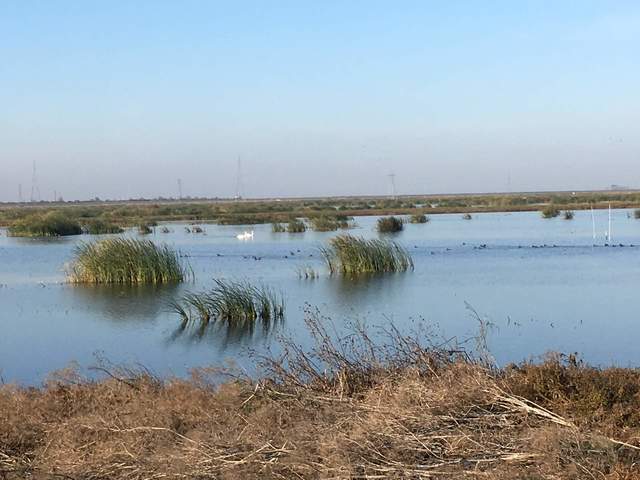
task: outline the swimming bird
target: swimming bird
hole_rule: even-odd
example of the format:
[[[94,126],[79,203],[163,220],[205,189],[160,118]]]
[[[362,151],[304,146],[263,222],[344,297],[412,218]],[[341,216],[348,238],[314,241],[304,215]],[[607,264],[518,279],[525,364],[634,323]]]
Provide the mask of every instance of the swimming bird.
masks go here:
[[[254,235],[254,231],[253,230],[249,232],[246,232],[246,231],[240,234],[236,235],[236,238],[239,240],[246,240],[253,239]]]

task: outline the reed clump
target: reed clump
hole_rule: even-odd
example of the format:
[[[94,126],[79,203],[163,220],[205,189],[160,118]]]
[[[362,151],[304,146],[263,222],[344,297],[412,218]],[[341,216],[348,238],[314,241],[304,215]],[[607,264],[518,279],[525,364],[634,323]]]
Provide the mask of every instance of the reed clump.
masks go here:
[[[157,284],[181,282],[188,278],[192,273],[189,267],[184,265],[178,253],[167,245],[159,246],[148,240],[124,238],[110,238],[101,241],[88,243],[83,242],[76,247],[75,256],[68,270],[68,280],[73,283],[116,284]]]
[[[303,220],[298,219],[294,219],[290,221],[289,221],[287,225],[286,229],[288,233],[304,233],[307,229],[306,225]]]
[[[427,223],[431,220],[424,214],[415,214],[410,216],[409,222],[413,224],[422,224]]]
[[[11,225],[8,231],[9,235],[23,237],[51,237],[77,235],[82,234],[82,227],[78,221],[69,217],[58,211],[51,211],[46,213],[31,215],[18,220]]]
[[[400,272],[414,269],[413,261],[408,251],[395,242],[379,239],[366,239],[349,235],[340,235],[330,239],[328,247],[322,247],[321,252],[327,266],[332,274],[337,273],[345,275],[351,275],[371,273]]]
[[[640,219],[640,209],[635,209],[634,212],[634,218],[636,219]]]
[[[567,210],[563,212],[563,218],[566,220],[572,220],[574,217],[574,212],[570,210]]]
[[[117,234],[125,232],[120,226],[110,222],[100,219],[96,219],[86,223],[83,227],[83,232],[89,234],[93,235],[108,234]]]
[[[142,235],[147,235],[153,233],[152,225],[145,223],[138,225],[138,233]]]
[[[352,218],[345,215],[319,215],[310,217],[309,221],[313,230],[319,232],[335,231],[339,229],[347,229],[353,227],[350,222]]]
[[[404,222],[401,218],[393,216],[388,217],[382,217],[377,220],[377,228],[378,232],[383,233],[394,233],[402,231],[404,226]]]
[[[279,223],[272,223],[272,232],[275,233],[282,233],[286,231],[286,227],[283,224]]]
[[[266,286],[256,286],[247,282],[216,279],[213,288],[207,291],[186,293],[181,299],[171,303],[170,308],[181,316],[184,325],[197,321],[206,326],[210,322],[225,322],[235,324],[252,323],[258,320],[265,322],[282,319],[284,315],[284,301],[282,297]]]
[[[558,207],[553,204],[549,204],[542,209],[541,212],[542,217],[546,219],[554,218],[560,215],[560,211]]]

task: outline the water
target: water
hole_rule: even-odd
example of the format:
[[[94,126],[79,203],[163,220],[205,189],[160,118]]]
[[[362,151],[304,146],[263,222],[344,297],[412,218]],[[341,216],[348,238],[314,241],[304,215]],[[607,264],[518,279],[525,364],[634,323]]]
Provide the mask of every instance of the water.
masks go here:
[[[178,286],[126,288],[71,285],[64,283],[64,264],[71,259],[75,243],[90,237],[38,240],[0,236],[0,372],[4,380],[31,384],[41,382],[50,372],[76,362],[85,368],[96,363],[99,356],[118,363],[139,363],[162,375],[183,375],[195,366],[218,365],[230,359],[250,370],[249,350],[277,349],[277,336],[283,332],[305,345],[311,344],[303,322],[305,308],[317,308],[332,319],[338,330],[348,320],[360,319],[374,325],[395,324],[408,331],[425,321],[436,338],[466,340],[478,332],[478,322],[469,310],[469,305],[493,326],[488,340],[491,350],[499,364],[531,358],[549,351],[578,352],[590,363],[640,366],[640,354],[635,327],[637,288],[640,283],[640,247],[640,227],[640,222],[629,217],[629,210],[614,210],[613,215],[613,238],[626,247],[593,247],[591,212],[576,212],[575,220],[542,219],[538,212],[476,214],[470,222],[457,215],[434,215],[426,225],[409,225],[393,239],[407,247],[415,260],[415,272],[354,280],[327,276],[316,249],[336,233],[272,234],[269,224],[249,227],[205,225],[206,234],[187,234],[183,224],[171,224],[171,234],[156,233],[148,238],[173,245],[188,256],[196,275],[195,282]],[[259,325],[251,332],[216,330],[179,332],[179,319],[165,307],[168,301],[186,290],[204,289],[217,277],[260,281],[282,291],[286,298],[286,320],[267,332]],[[375,237],[375,217],[360,217],[352,234]],[[322,273],[317,280],[298,279],[297,268],[309,264]],[[596,211],[598,243],[603,244],[608,212]],[[255,230],[254,240],[239,242],[234,236],[249,228]]]

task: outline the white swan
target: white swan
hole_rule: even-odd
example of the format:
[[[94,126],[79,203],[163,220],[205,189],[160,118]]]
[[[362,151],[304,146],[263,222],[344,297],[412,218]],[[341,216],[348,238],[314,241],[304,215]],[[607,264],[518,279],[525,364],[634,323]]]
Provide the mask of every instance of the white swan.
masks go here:
[[[249,232],[246,232],[246,231],[240,234],[236,235],[236,238],[239,240],[246,240],[253,239],[254,235],[254,231],[253,230]]]

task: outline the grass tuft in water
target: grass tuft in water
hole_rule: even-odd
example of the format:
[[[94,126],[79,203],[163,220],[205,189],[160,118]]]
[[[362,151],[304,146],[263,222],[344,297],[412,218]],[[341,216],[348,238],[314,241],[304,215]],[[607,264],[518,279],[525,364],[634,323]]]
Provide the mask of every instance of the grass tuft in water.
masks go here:
[[[413,224],[422,224],[427,223],[431,220],[424,214],[415,214],[410,216],[409,222]]]
[[[302,220],[298,219],[294,219],[290,221],[289,221],[286,228],[288,233],[304,233],[307,229],[306,225]]]
[[[125,232],[121,227],[113,223],[100,219],[96,219],[86,223],[83,227],[84,232],[92,235],[109,234],[117,234]]]
[[[74,259],[68,271],[68,280],[73,283],[116,284],[158,284],[180,282],[188,278],[192,273],[189,267],[184,265],[176,251],[167,246],[159,246],[148,240],[121,238],[111,238],[90,243],[81,243],[76,247]]]
[[[413,260],[408,252],[402,247],[394,242],[378,239],[366,239],[349,235],[340,235],[331,239],[328,246],[320,249],[327,266],[332,274],[337,273],[345,275],[351,275],[367,273],[398,272],[406,271],[414,268]]]
[[[382,217],[377,220],[377,228],[378,232],[383,233],[393,233],[398,232],[403,230],[404,224],[403,220],[401,218],[393,216],[388,217]]]
[[[546,219],[554,218],[560,215],[560,211],[555,205],[551,204],[549,204],[542,209],[541,212],[542,217]]]
[[[145,223],[138,225],[138,233],[142,235],[147,235],[153,233],[153,229],[152,229],[151,225]]]
[[[570,210],[567,210],[563,212],[563,218],[566,220],[572,220],[574,217],[574,212]]]
[[[299,267],[298,267],[297,271],[298,275],[299,278],[304,279],[315,279],[319,277],[319,274],[312,266],[308,265],[304,265]]]
[[[272,232],[275,233],[282,233],[286,231],[286,227],[282,224],[280,223],[273,223],[272,226]]]
[[[52,211],[47,213],[31,215],[17,221],[9,228],[8,232],[10,236],[25,237],[52,237],[61,236],[78,235],[82,233],[82,228],[80,224],[77,220],[67,217],[63,213],[56,211]]]
[[[184,326],[195,321],[205,325],[212,321],[226,322],[232,324],[252,323],[258,320],[265,322],[282,319],[284,315],[284,299],[266,286],[255,286],[247,282],[242,282],[216,279],[214,287],[208,291],[195,293],[191,292],[187,293],[179,300],[171,302],[169,308],[182,317]]]
[[[350,223],[351,218],[344,215],[321,215],[317,216],[311,217],[309,219],[312,229],[319,232],[334,231],[341,229],[347,229],[353,227]]]

